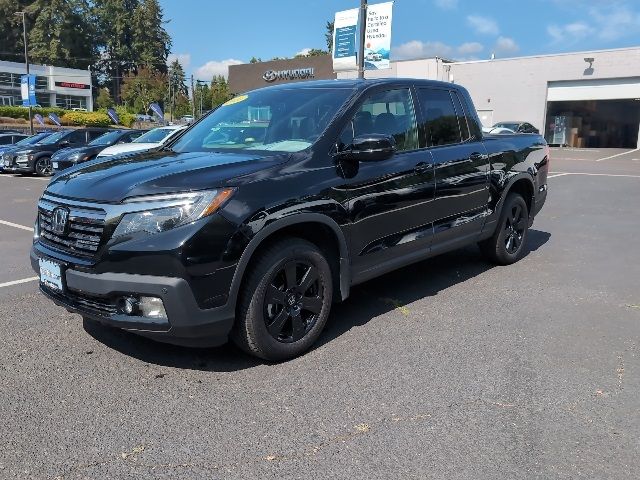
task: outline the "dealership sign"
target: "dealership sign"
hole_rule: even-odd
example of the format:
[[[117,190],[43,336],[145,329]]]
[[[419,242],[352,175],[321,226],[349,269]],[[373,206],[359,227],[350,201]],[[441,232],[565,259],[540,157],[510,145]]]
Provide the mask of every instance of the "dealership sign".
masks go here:
[[[90,85],[86,84],[79,83],[73,82],[55,82],[55,86],[64,88],[83,89],[90,89],[91,87]]]
[[[333,67],[334,71],[338,71],[353,70],[357,68],[356,53],[356,40],[359,8],[336,12],[334,23],[333,46]]]
[[[393,2],[367,5],[364,50],[364,69],[369,70],[386,69],[390,68],[391,27]],[[333,45],[333,71],[343,71],[354,70],[358,69],[357,54],[357,40],[358,28],[363,28],[358,21],[360,9],[356,9],[336,12],[334,24]]]
[[[290,69],[277,71],[269,70],[264,73],[262,77],[266,82],[272,82],[278,80],[292,80],[314,78],[314,68],[300,68],[298,69]]]
[[[391,27],[393,2],[388,2],[367,6],[367,13],[364,58],[366,70],[385,69],[391,68],[390,63]]]
[[[36,76],[32,74],[22,75],[21,80],[21,97],[24,107],[32,106],[36,105],[35,84]]]

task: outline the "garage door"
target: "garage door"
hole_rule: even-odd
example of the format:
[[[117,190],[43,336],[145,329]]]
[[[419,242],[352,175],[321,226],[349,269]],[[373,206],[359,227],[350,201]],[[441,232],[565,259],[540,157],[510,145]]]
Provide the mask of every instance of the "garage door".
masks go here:
[[[640,77],[632,77],[634,78],[571,81],[550,82],[548,88],[548,101],[602,100],[627,99],[633,99],[640,98]]]
[[[636,148],[640,146],[639,130],[640,118],[640,76],[631,78],[550,82],[548,86],[546,129],[546,139],[552,143],[562,143],[571,147],[614,148]]]

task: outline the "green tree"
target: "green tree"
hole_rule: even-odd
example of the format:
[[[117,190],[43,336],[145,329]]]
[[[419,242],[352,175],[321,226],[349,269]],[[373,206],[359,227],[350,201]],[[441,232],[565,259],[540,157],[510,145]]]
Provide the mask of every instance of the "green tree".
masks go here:
[[[127,74],[124,79],[122,87],[122,99],[128,104],[133,106],[136,112],[148,112],[150,104],[156,102],[161,101],[164,97],[166,92],[167,78],[164,74],[145,67],[141,67],[136,74]]]
[[[210,89],[211,97],[211,106],[212,108],[216,107],[229,100],[232,96],[229,90],[229,87],[227,81],[224,76],[220,75],[215,75],[212,80]]]
[[[325,51],[320,49],[311,49],[305,54],[300,54],[295,56],[295,58],[299,58],[312,57],[326,55],[329,53]]]
[[[164,27],[163,12],[158,0],[143,0],[136,8],[133,15],[133,26],[134,24],[132,53],[137,65],[155,69],[163,73],[167,72],[166,60],[171,48],[172,42],[170,37]]]
[[[72,68],[85,68],[97,59],[96,34],[89,17],[90,9],[87,0],[37,0],[26,9],[36,19],[29,33],[29,50],[30,56],[34,63],[40,63],[52,65],[62,65]]]
[[[326,29],[325,38],[328,52],[332,52],[333,48],[333,43],[334,25],[335,21],[327,21],[326,25]]]
[[[258,63],[262,62],[262,59],[258,57],[257,59],[254,55],[250,60],[249,63],[252,64]]]
[[[115,104],[109,92],[108,88],[104,87],[99,89],[99,93],[96,99],[96,105],[99,109],[103,109],[111,107]]]
[[[184,70],[178,59],[176,59],[169,65],[169,69],[168,73],[170,90],[174,92],[180,93],[186,96],[188,95],[188,88],[185,82],[186,78]]]
[[[22,25],[22,20],[21,16],[16,16],[14,12],[24,11],[27,5],[33,1],[26,0],[0,0],[0,60],[5,60],[15,62],[19,62],[24,61],[24,49]],[[27,29],[29,30],[33,20],[32,16],[27,16]]]

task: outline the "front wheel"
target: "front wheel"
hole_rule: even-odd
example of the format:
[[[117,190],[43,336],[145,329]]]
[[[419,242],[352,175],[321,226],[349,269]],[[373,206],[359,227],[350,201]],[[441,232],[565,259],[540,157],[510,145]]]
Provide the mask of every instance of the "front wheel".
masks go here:
[[[35,173],[39,176],[51,176],[53,173],[53,168],[52,163],[50,157],[41,157],[36,160],[34,167]]]
[[[488,239],[480,242],[479,246],[484,255],[492,261],[501,265],[506,265],[514,263],[520,259],[524,254],[528,232],[529,220],[527,204],[521,195],[514,193],[509,193],[505,201],[496,230],[492,236]]]
[[[325,326],[331,306],[333,291],[331,269],[323,253],[313,244],[304,240],[291,238],[277,242],[262,252],[251,269],[241,291],[238,311],[231,338],[239,347],[248,353],[266,360],[277,361],[293,358],[308,350],[317,339]]]

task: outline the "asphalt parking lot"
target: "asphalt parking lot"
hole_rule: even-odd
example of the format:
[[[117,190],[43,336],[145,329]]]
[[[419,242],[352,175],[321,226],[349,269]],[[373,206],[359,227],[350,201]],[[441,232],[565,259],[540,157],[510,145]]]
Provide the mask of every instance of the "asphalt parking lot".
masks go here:
[[[530,232],[528,255],[510,267],[495,267],[482,260],[475,246],[417,264],[356,287],[348,302],[335,307],[318,346],[303,357],[281,364],[264,364],[228,346],[203,351],[162,345],[116,330],[82,325],[82,320],[47,301],[39,292],[28,258],[36,201],[47,182],[36,178],[0,175],[0,431],[0,479],[204,478],[208,479],[289,478],[372,478],[505,479],[632,478],[640,466],[640,382],[638,348],[640,329],[640,151],[553,149],[548,201]]]

